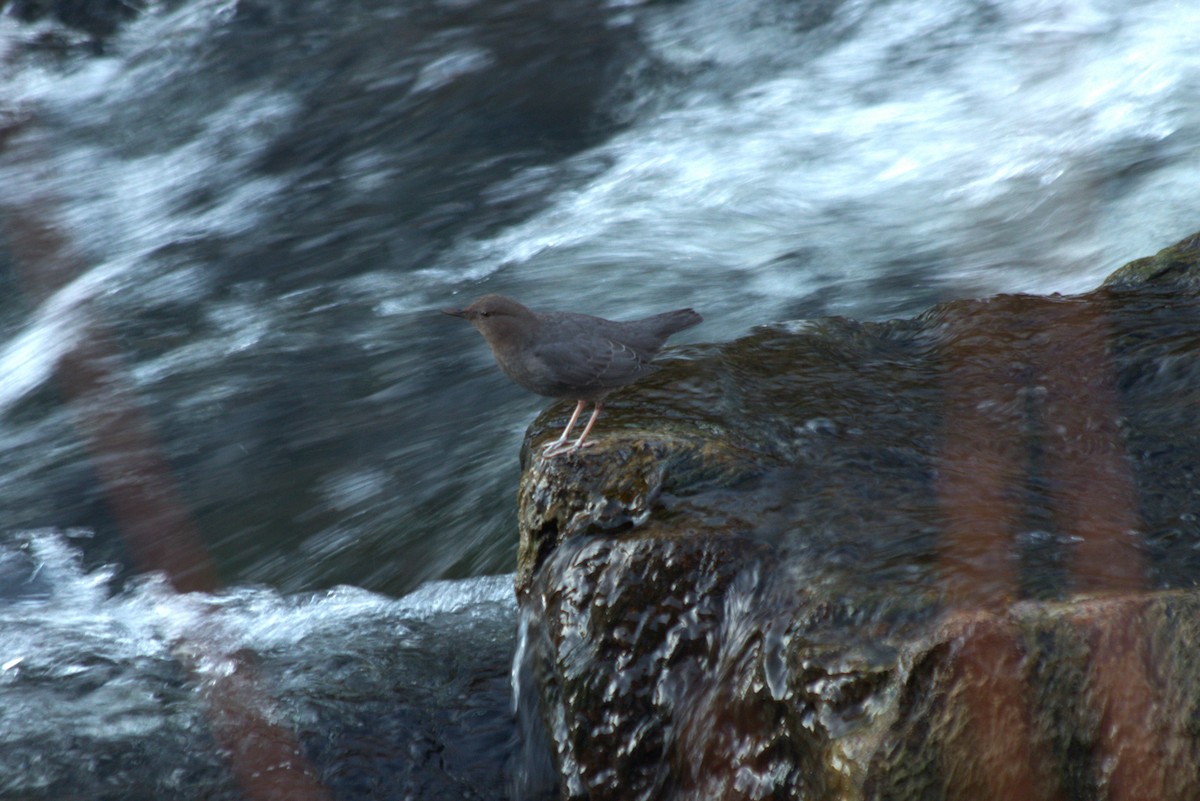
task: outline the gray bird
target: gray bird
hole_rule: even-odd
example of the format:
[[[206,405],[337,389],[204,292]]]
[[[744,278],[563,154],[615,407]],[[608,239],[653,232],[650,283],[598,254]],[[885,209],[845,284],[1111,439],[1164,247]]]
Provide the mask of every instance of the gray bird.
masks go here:
[[[511,298],[488,294],[463,309],[443,309],[444,313],[466,319],[485,337],[500,368],[510,379],[530,391],[549,397],[577,400],[576,408],[560,438],[542,450],[545,457],[580,448],[595,424],[607,394],[659,369],[650,362],[671,335],[700,323],[703,318],[692,309],[680,309],[637,320],[615,321],[573,312],[534,312]],[[565,444],[584,407],[589,401],[594,403],[594,410],[580,437],[570,447]]]

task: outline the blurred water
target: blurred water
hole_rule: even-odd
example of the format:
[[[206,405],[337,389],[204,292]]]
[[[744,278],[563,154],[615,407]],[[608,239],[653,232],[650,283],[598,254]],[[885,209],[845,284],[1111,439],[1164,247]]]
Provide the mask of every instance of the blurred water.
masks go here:
[[[476,246],[470,256],[510,268],[523,295],[585,267],[617,292],[610,308],[644,307],[644,297],[663,295],[705,307],[717,338],[740,333],[746,320],[835,313],[877,318],[912,312],[941,297],[1001,291],[1073,291],[1085,289],[1135,254],[1152,252],[1191,226],[1183,198],[1196,170],[1195,56],[1177,26],[1186,10],[1156,4],[1022,3],[1004,5],[901,3],[839,4],[818,26],[773,3],[712,3],[655,9],[642,27],[655,63],[673,77],[643,93],[632,125],[575,162],[605,165],[598,176],[564,192],[552,209]],[[631,265],[644,269],[642,282],[619,281]]]
[[[0,566],[9,587],[0,612],[0,798],[255,798],[254,787],[242,774],[254,771],[308,771],[339,798],[506,798],[517,739],[510,706],[508,663],[514,647],[514,604],[510,576],[432,583],[403,599],[392,599],[347,586],[312,595],[284,597],[268,589],[245,587],[223,594],[179,593],[153,579],[114,593],[111,570],[81,570],[77,545],[84,532],[42,531],[7,538],[0,546]],[[288,742],[287,765],[263,763],[264,749],[244,747],[257,736]]]

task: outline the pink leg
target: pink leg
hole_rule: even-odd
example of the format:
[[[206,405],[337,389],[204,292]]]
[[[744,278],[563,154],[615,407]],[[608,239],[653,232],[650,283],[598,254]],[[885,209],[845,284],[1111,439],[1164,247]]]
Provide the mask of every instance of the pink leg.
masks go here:
[[[546,446],[543,450],[544,455],[550,455],[552,451],[557,451],[567,440],[570,433],[577,421],[587,402],[580,399],[566,427],[560,437],[554,442]]]
[[[569,450],[576,450],[583,446],[584,441],[598,418],[603,407],[603,403],[595,402],[594,410],[584,430],[577,441],[573,445]]]

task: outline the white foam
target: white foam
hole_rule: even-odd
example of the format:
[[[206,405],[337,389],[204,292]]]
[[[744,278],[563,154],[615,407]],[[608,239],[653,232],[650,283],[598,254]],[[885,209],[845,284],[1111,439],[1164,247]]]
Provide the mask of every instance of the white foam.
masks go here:
[[[868,6],[842,5],[835,23],[808,36],[792,33],[791,47],[752,48],[755,38],[783,36],[764,21],[781,12],[773,3],[734,4],[713,0],[663,7],[645,33],[659,57],[697,76],[689,88],[665,87],[662,102],[646,104],[631,128],[575,160],[578,165],[610,164],[574,189],[562,191],[547,211],[492,238],[467,244],[447,261],[475,266],[518,265],[533,285],[594,264],[593,273],[638,270],[642,295],[743,270],[751,280],[727,288],[762,311],[830,285],[859,283],[887,275],[897,258],[940,260],[944,278],[971,293],[1020,290],[1051,292],[1095,284],[1115,266],[1145,253],[1132,234],[1147,216],[1114,213],[1110,176],[1137,164],[1172,136],[1200,127],[1194,87],[1200,85],[1200,62],[1191,33],[1200,22],[1200,11],[1162,2],[1136,6],[1032,0],[994,10],[1003,17],[982,25],[977,5],[917,1]],[[1194,228],[1193,205],[1181,197],[1168,201],[1131,186],[1122,188],[1176,221],[1161,244]],[[805,267],[776,263],[796,251],[806,254]]]
[[[406,623],[446,614],[473,614],[473,609],[504,616],[516,614],[512,575],[429,582],[406,596],[395,598],[350,586],[304,595],[284,595],[266,587],[237,587],[215,593],[177,593],[160,574],[138,577],[124,592],[114,593],[110,568],[85,571],[78,550],[64,531],[52,530],[27,531],[0,547],[26,550],[45,596],[0,606],[0,666],[1,671],[38,666],[69,669],[71,660],[101,653],[117,662],[141,656],[170,658],[174,647],[202,647],[218,657],[245,648],[261,651],[273,649],[294,650],[306,638],[320,634],[352,642],[360,626],[376,631],[381,620],[401,638]]]
[[[5,343],[0,351],[0,415],[51,377],[59,360],[75,346],[79,337],[87,335],[88,325],[85,308],[88,301],[105,290],[109,283],[125,269],[126,265],[107,263],[90,269],[57,291],[41,304],[23,330]]]

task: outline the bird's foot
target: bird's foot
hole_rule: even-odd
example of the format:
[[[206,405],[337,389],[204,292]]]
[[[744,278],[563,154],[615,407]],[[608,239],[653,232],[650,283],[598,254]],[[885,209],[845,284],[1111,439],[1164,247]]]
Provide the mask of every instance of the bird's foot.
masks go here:
[[[542,458],[550,458],[565,453],[572,452],[594,445],[593,441],[587,441],[582,443],[577,442],[573,443],[559,442],[552,443],[544,448],[541,454]]]

